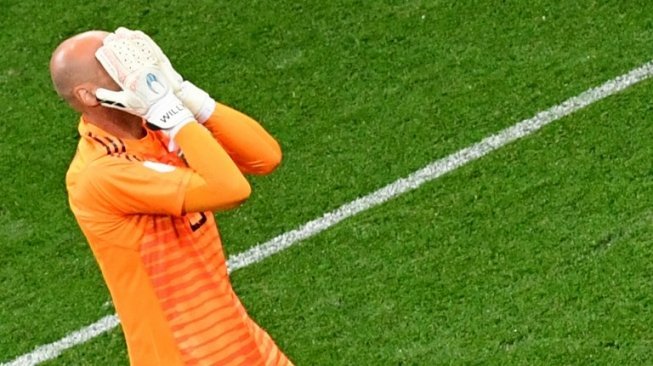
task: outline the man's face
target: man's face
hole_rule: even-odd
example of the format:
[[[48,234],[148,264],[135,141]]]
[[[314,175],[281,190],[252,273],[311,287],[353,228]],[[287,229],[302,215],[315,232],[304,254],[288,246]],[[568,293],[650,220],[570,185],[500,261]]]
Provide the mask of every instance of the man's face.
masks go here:
[[[101,65],[99,61],[95,60],[97,64],[97,73],[95,79],[92,83],[92,91],[95,96],[96,89],[101,88],[114,91],[120,91],[121,89],[119,85],[114,81],[108,73]]]

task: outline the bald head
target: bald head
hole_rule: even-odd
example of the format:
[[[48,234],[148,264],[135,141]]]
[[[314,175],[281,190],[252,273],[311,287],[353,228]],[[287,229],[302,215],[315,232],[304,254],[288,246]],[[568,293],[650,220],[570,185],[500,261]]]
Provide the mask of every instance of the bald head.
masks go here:
[[[100,87],[116,90],[117,86],[95,58],[95,53],[102,45],[103,40],[110,33],[102,31],[89,31],[74,36],[61,43],[53,53],[50,63],[50,71],[55,89],[59,95],[63,98],[74,108],[83,112],[86,107],[98,105],[95,96],[95,90]]]

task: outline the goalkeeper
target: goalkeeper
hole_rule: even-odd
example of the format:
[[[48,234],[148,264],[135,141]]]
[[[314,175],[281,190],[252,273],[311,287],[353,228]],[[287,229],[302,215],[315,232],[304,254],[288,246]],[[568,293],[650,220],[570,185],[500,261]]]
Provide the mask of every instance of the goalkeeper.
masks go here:
[[[278,144],[259,124],[242,113],[216,102],[206,93],[177,74],[154,41],[142,32],[121,28],[113,33],[94,31],[83,33],[66,40],[54,52],[49,66],[56,92],[81,114],[79,125],[80,141],[66,178],[70,206],[97,260],[121,321],[132,365],[292,365],[267,333],[249,317],[232,289],[216,224],[212,212],[236,207],[250,196],[250,186],[243,174],[268,174],[280,164],[281,152]]]

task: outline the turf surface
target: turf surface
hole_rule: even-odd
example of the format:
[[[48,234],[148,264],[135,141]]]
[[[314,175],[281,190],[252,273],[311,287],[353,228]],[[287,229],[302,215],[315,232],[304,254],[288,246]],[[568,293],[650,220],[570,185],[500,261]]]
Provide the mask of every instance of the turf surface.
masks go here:
[[[233,254],[266,240],[550,106],[650,60],[653,37],[653,19],[640,1],[521,2],[364,1],[248,2],[202,1],[105,4],[66,0],[52,3],[6,0],[1,2],[0,104],[5,107],[0,146],[0,361],[9,360],[113,312],[98,269],[67,207],[63,178],[76,141],[76,118],[51,91],[47,67],[50,52],[64,38],[87,29],[140,28],[154,35],[180,71],[220,99],[258,118],[283,143],[285,164],[273,176],[254,180],[254,197],[238,211],[218,214],[227,251]],[[363,214],[259,264],[234,272],[234,284],[249,310],[299,365],[562,364],[651,364],[651,298],[651,171],[650,82],[644,82],[409,194]],[[122,333],[115,330],[67,352],[50,364],[127,365]]]

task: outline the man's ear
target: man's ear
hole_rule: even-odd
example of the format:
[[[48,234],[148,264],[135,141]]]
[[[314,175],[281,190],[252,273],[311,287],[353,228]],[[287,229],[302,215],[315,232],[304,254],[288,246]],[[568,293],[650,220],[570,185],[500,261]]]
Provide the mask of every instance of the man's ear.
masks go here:
[[[100,103],[96,97],[95,92],[96,87],[86,83],[76,86],[73,91],[73,95],[77,102],[77,103],[86,107],[94,107],[99,105]]]

